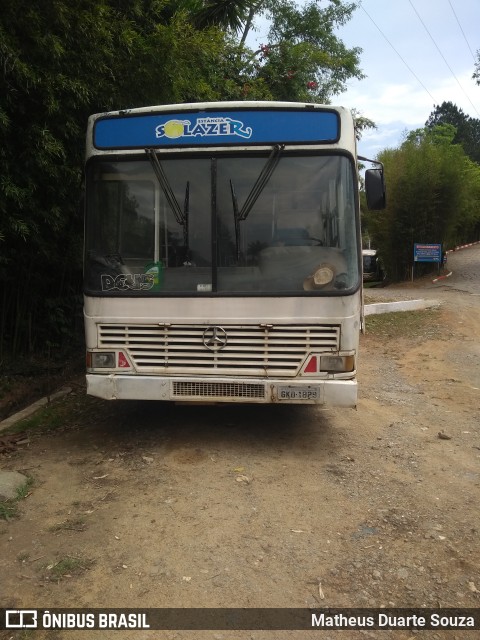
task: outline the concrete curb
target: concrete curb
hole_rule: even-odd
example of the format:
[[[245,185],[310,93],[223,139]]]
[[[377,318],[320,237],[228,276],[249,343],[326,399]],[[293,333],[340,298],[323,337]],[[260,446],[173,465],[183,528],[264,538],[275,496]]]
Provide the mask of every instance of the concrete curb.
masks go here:
[[[458,246],[452,249],[447,251],[446,253],[450,253],[463,249],[468,248],[475,245],[480,244],[480,241],[477,241],[463,245]]]
[[[376,303],[365,305],[364,310],[365,316],[379,314],[404,311],[421,310],[438,306],[442,303],[438,300],[432,300],[418,299],[416,300],[411,300],[392,302],[388,302]]]
[[[42,398],[31,405],[0,422],[0,432],[1,432],[9,428],[18,422],[30,416],[42,407],[68,394],[73,390],[69,387],[64,387],[47,397]]]
[[[440,276],[432,280],[432,283],[435,283],[439,281],[447,278],[451,276],[453,272],[449,272],[448,274]]]

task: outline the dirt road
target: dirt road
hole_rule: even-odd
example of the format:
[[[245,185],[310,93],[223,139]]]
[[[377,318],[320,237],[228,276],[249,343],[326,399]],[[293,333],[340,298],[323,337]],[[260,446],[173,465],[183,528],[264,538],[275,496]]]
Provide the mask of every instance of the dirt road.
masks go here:
[[[480,249],[479,245],[448,257],[453,276],[436,284],[426,281],[420,288],[369,290],[369,299],[433,296],[443,302],[438,310],[369,318],[367,335],[362,338],[359,379],[360,397],[358,411],[285,406],[177,406],[159,403],[108,403],[85,397],[80,388],[52,413],[52,429],[0,457],[0,467],[25,472],[34,478],[29,496],[20,503],[18,517],[0,523],[0,597],[5,606],[66,607],[478,607],[480,602],[479,489],[480,435]],[[122,637],[201,640],[306,638],[312,634],[298,631],[141,631],[124,633]],[[320,631],[323,639],[389,638],[472,639],[476,631],[374,631]],[[9,632],[7,638],[118,638],[118,632]]]

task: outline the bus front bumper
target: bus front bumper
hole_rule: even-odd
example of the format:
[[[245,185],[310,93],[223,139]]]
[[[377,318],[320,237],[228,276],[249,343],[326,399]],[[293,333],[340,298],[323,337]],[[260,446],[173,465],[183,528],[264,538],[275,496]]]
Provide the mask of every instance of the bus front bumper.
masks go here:
[[[226,378],[167,377],[143,375],[91,374],[86,375],[87,394],[108,400],[151,400],[204,403],[274,403],[313,404],[334,407],[355,408],[357,403],[357,379],[345,379],[331,378],[323,380],[291,380],[238,378],[234,380]]]

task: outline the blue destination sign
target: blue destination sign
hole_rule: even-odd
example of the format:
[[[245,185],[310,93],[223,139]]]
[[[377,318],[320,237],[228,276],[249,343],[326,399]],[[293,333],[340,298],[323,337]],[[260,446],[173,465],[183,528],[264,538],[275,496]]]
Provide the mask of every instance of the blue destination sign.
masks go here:
[[[339,139],[340,129],[339,117],[336,112],[324,110],[301,110],[248,109],[244,110],[188,113],[189,112],[107,116],[97,120],[94,127],[93,140],[94,146],[99,149],[113,149],[184,146],[265,144],[284,143],[333,143]]]
[[[442,262],[442,255],[441,244],[426,244],[414,243],[414,262]]]

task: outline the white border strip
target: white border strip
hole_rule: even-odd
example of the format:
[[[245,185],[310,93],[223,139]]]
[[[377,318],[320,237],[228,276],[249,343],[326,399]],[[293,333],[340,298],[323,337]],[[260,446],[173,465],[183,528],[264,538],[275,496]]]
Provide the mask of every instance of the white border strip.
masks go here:
[[[411,300],[392,302],[384,302],[365,305],[364,310],[365,316],[379,314],[404,311],[422,310],[428,308],[440,306],[441,302],[438,300],[432,300],[418,299],[416,300]]]

